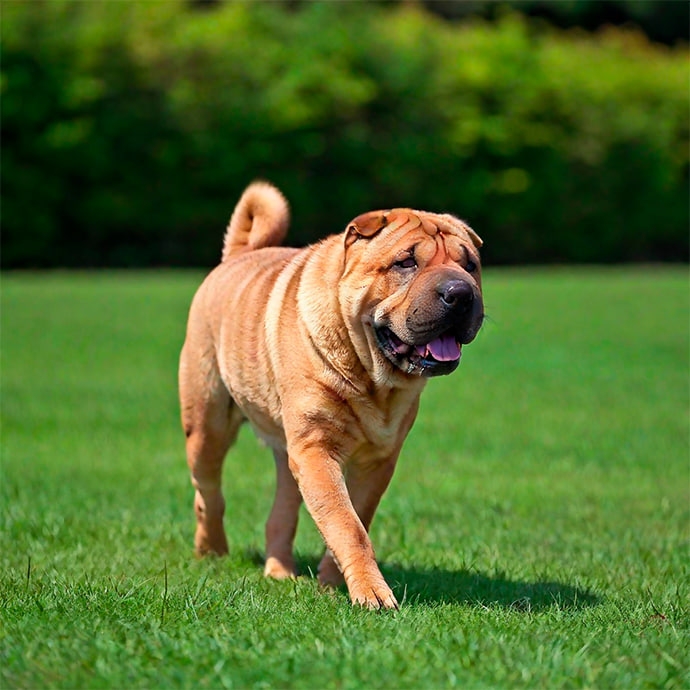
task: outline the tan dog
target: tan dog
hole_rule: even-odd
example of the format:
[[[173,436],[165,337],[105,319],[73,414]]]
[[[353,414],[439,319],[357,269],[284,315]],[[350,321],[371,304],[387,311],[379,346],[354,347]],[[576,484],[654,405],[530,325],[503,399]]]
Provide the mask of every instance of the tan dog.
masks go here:
[[[244,419],[273,451],[278,472],[275,501],[266,526],[266,575],[277,579],[296,576],[292,547],[300,506],[303,499],[328,547],[319,567],[319,582],[333,586],[346,581],[352,602],[372,608],[398,608],[395,597],[379,571],[368,534],[373,515],[393,473],[400,449],[417,413],[419,397],[428,376],[451,373],[458,365],[462,345],[474,340],[483,320],[478,249],[482,241],[467,225],[452,216],[401,209],[366,213],[353,220],[344,232],[302,249],[275,247],[285,236],[289,218],[288,205],[278,190],[265,183],[253,183],[243,194],[227,228],[221,264],[208,276],[193,299],[180,365],[180,394],[188,460],[194,487],[197,524],[195,542],[197,554],[227,553],[221,475],[224,458]]]

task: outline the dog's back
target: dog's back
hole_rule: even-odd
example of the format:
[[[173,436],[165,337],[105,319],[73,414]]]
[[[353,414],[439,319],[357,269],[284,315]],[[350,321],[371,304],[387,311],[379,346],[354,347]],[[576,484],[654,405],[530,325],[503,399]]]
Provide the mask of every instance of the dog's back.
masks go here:
[[[198,289],[191,304],[185,341],[180,362],[180,393],[183,411],[183,425],[188,434],[211,416],[207,408],[215,407],[218,424],[225,425],[228,409],[234,409],[237,402],[244,412],[233,411],[236,420],[257,408],[272,410],[279,407],[271,378],[273,349],[263,343],[264,337],[271,338],[279,330],[273,327],[265,337],[263,328],[254,328],[255,324],[278,320],[296,323],[295,305],[283,299],[282,286],[296,268],[288,262],[302,249],[279,246],[285,237],[289,223],[289,206],[280,191],[267,182],[254,182],[243,193],[232,215],[225,234],[221,262],[212,270]],[[251,419],[258,434],[266,441],[277,436],[282,440],[282,433],[258,412]],[[258,382],[247,395],[244,381],[254,376]],[[269,297],[277,287],[279,298],[270,310]],[[235,390],[241,392],[234,400]]]

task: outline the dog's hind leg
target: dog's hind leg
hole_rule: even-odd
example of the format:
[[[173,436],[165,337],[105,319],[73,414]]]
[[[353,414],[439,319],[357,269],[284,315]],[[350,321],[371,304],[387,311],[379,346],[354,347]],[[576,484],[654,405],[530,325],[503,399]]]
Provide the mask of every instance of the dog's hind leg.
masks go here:
[[[276,491],[273,506],[266,525],[266,561],[264,573],[267,577],[282,579],[293,577],[297,575],[292,549],[298,521],[299,510],[303,499],[288,465],[287,453],[275,449],[274,454],[276,469]]]
[[[222,466],[227,451],[235,440],[243,417],[221,380],[214,358],[208,353],[191,352],[192,348],[186,343],[183,349],[180,362],[180,396],[183,426],[186,437],[186,447],[187,459],[195,492],[194,505],[197,523],[195,538],[195,549],[198,556],[209,554],[225,555],[228,549],[223,523],[225,504],[221,484]]]

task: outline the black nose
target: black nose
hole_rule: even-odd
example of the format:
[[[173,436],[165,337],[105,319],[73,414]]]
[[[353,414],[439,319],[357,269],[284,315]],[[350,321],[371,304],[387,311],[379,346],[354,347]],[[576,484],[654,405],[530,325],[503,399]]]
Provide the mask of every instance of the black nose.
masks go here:
[[[454,279],[442,282],[438,285],[437,290],[441,300],[446,306],[455,308],[463,306],[468,307],[472,304],[474,297],[474,293],[470,284],[463,280]]]

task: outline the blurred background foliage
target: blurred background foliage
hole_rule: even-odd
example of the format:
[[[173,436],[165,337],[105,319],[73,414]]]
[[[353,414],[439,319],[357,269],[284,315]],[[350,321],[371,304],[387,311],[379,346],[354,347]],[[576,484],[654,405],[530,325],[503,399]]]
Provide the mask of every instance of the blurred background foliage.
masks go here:
[[[2,3],[2,267],[214,265],[219,258],[224,226],[241,191],[254,178],[273,180],[284,192],[293,206],[292,244],[303,244],[340,230],[361,211],[398,205],[452,212],[468,221],[484,238],[486,263],[688,261],[689,232],[689,120],[688,3],[682,2],[481,2],[167,2],[161,3],[48,1]]]

